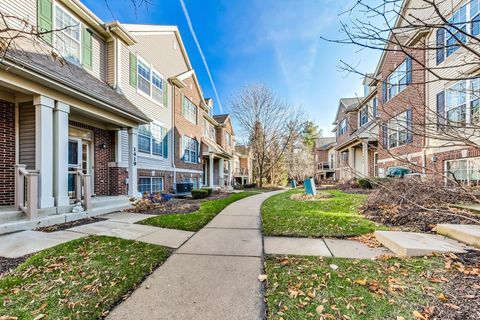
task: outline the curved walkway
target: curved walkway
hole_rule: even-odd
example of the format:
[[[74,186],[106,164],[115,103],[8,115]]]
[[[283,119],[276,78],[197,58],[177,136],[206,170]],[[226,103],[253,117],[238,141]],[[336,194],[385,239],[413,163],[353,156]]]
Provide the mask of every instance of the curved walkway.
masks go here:
[[[196,319],[200,320],[235,319],[255,320],[264,318],[263,287],[257,276],[263,273],[263,247],[260,211],[261,205],[267,198],[282,191],[276,191],[253,196],[237,201],[226,208],[220,213],[206,226],[192,237],[175,252],[162,267],[158,269],[124,302],[115,308],[107,318],[113,320],[166,319],[173,320]]]

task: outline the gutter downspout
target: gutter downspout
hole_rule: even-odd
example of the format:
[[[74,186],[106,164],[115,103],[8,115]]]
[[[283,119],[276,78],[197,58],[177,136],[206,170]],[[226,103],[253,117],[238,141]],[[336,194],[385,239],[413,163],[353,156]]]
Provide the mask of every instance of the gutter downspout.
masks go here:
[[[176,96],[175,91],[177,90],[176,86],[172,83],[172,100],[171,98],[172,104],[172,153],[172,157],[173,177],[173,187],[175,191],[176,181],[176,175],[175,156],[175,130],[176,126],[175,121],[175,107],[176,103],[175,96]]]

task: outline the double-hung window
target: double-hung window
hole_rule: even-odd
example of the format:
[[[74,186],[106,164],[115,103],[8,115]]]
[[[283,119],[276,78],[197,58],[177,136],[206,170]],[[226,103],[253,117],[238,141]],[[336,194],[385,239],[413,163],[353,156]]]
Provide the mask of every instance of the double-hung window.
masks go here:
[[[183,160],[186,162],[194,163],[198,163],[198,142],[194,139],[187,136],[183,136]]]
[[[55,5],[55,22],[54,29],[59,31],[55,31],[55,39],[54,41],[55,47],[65,59],[79,63],[81,58],[81,26],[79,20],[76,19],[68,12],[59,5]]]
[[[471,27],[471,32],[472,36],[478,36],[480,33],[480,0],[471,0],[470,3],[470,7]]]
[[[467,16],[467,6],[465,5],[453,13],[452,17],[448,21],[449,25],[447,29],[446,36],[446,56],[449,56],[459,49],[458,42],[466,43],[467,21],[466,22]]]
[[[225,140],[226,146],[230,146],[231,144],[231,135],[227,132],[225,132]]]
[[[388,99],[387,100],[391,99],[406,88],[407,84],[407,60],[406,60],[396,68],[390,75],[387,80]]]
[[[459,181],[467,184],[474,183],[478,184],[480,180],[480,158],[470,158],[466,159],[462,159],[450,160],[445,162],[447,177],[453,180]]]
[[[142,92],[149,96],[150,96],[151,92],[151,78],[152,74],[150,66],[140,60],[138,60],[138,89]]]
[[[215,136],[216,134],[214,125],[209,122],[208,120],[204,120],[204,132],[205,136],[206,136],[212,140],[215,141]]]
[[[409,124],[407,118],[407,110],[393,118],[388,122],[388,147],[393,148],[405,145],[409,142],[408,139]]]
[[[339,136],[340,136],[346,133],[347,131],[347,118],[344,118],[341,122],[339,126]]]
[[[463,124],[467,123],[466,122],[466,82],[464,79],[463,81],[458,82],[454,85],[446,90],[445,95],[445,108],[446,118],[448,123]]]
[[[142,125],[139,127],[138,140],[138,150],[141,152],[154,155],[158,155],[163,156],[163,143],[164,129],[160,125],[153,123],[146,125]]]
[[[372,100],[372,114],[374,118],[378,116],[378,101],[377,97],[374,97]]]
[[[363,107],[362,107],[359,112],[359,126],[361,127],[367,123],[368,123],[369,118],[368,111],[369,113],[368,105],[367,105]]]
[[[164,190],[163,178],[161,177],[140,177],[138,183],[138,191],[142,194],[148,193],[148,194],[152,193],[161,192]]]
[[[163,104],[165,85],[165,83],[161,75],[156,71],[147,63],[141,59],[138,59],[137,70],[138,79],[137,83],[137,87],[139,91],[148,96],[155,101],[161,104]]]
[[[182,112],[184,117],[192,123],[196,124],[197,122],[197,108],[190,100],[185,97],[184,96],[183,101]]]
[[[480,123],[480,78],[475,78],[477,79],[472,79],[470,82],[470,107],[471,123],[477,125]]]

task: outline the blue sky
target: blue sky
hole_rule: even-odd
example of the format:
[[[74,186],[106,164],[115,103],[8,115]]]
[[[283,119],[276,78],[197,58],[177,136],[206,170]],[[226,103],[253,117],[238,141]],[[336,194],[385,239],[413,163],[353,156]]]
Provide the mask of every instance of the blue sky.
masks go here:
[[[374,71],[378,57],[378,52],[362,51],[355,47],[324,42],[320,37],[339,38],[340,21],[355,17],[339,16],[340,13],[351,7],[354,0],[208,0],[184,0],[198,39],[208,63],[224,109],[224,113],[229,112],[228,103],[230,97],[244,85],[254,82],[262,82],[272,87],[278,94],[294,105],[301,105],[306,111],[309,117],[323,129],[324,136],[330,135],[339,98],[363,94],[360,75],[339,72],[338,67],[341,59],[358,66],[362,72]],[[83,0],[83,2],[105,21],[116,20],[126,23],[163,24],[178,26],[195,70],[198,76],[206,97],[214,97],[214,93],[196,46],[190,33],[179,0],[149,0],[152,4],[147,7],[142,6],[135,12],[131,0],[106,0],[111,10],[107,8],[105,0]],[[217,102],[215,111],[219,113]]]

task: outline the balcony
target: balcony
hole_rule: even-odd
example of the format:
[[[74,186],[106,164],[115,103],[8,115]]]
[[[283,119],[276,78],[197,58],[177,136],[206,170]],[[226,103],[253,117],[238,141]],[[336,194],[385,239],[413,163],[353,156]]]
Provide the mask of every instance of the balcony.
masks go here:
[[[234,171],[234,176],[248,176],[249,174],[249,170],[246,168],[235,168]]]
[[[335,169],[335,164],[332,162],[320,162],[318,163],[317,164],[317,171],[334,171]]]

